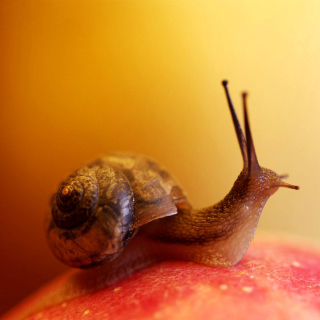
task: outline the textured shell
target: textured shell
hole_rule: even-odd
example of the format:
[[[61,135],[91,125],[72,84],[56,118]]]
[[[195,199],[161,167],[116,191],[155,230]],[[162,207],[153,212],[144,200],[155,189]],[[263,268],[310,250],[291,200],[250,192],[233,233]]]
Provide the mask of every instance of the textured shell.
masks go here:
[[[131,227],[134,210],[133,195],[129,182],[122,173],[108,167],[101,168],[97,167],[83,167],[70,176],[67,180],[74,179],[80,181],[87,180],[82,177],[89,178],[95,182],[95,189],[98,185],[98,195],[97,200],[93,207],[87,208],[84,213],[91,212],[79,226],[77,222],[74,228],[70,228],[70,224],[68,222],[68,228],[60,228],[55,222],[54,216],[64,215],[64,213],[59,211],[57,202],[58,194],[54,195],[52,203],[52,213],[48,215],[46,224],[47,240],[52,251],[57,258],[66,264],[73,267],[83,267],[96,265],[104,261],[111,260],[120,254],[125,244],[130,238],[132,234]],[[68,212],[65,214],[83,215],[82,204],[81,202],[72,213]],[[84,190],[84,196],[91,191],[89,185],[83,184]]]
[[[191,208],[186,196],[176,180],[168,173],[166,169],[152,160],[141,155],[125,154],[113,154],[101,158],[76,171],[63,182],[54,196],[52,202],[52,211],[48,216],[46,222],[47,239],[50,247],[57,258],[68,265],[74,267],[88,267],[112,260],[119,255],[137,228],[151,221],[167,216],[176,214],[179,208]],[[70,181],[74,184],[83,186],[83,202],[86,198],[85,206],[81,201],[74,209],[71,213],[68,206],[66,212],[59,210],[59,192]],[[93,196],[98,193],[97,199]],[[60,218],[63,224],[58,223]],[[75,225],[71,227],[74,219]]]
[[[166,168],[150,158],[141,155],[120,153],[115,153],[99,159],[88,166],[110,166],[120,171],[125,175],[129,182],[133,191],[135,204],[135,211],[132,228],[135,229],[153,220],[167,216],[173,215],[177,213],[178,209],[190,209],[191,207],[186,194],[180,186],[177,180],[168,172]]]

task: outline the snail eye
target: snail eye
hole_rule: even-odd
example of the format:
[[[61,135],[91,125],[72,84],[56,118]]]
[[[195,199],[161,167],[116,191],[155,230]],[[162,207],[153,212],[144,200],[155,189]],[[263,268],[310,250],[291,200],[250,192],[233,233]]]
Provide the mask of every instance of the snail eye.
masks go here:
[[[84,193],[82,184],[78,181],[76,180],[72,180],[74,181],[68,181],[63,184],[60,188],[57,195],[57,204],[60,211],[65,212],[69,212],[74,210],[78,205],[81,201],[83,197],[83,193]]]

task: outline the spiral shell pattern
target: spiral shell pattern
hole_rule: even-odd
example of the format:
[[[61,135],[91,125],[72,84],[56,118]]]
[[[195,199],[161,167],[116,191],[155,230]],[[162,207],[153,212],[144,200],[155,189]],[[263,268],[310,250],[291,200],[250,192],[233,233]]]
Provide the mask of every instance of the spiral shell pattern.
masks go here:
[[[52,209],[52,216],[55,223],[58,227],[65,229],[71,229],[76,227],[87,221],[95,207],[98,199],[98,192],[99,190],[97,182],[92,177],[82,176],[69,179],[62,184],[56,196],[56,203]]]
[[[110,167],[93,165],[84,167],[78,170],[63,182],[60,186],[52,201],[52,214],[48,215],[46,224],[48,244],[56,257],[67,265],[74,267],[87,267],[96,265],[113,259],[120,254],[128,241],[134,233],[131,229],[134,210],[133,192],[127,179],[122,173]]]

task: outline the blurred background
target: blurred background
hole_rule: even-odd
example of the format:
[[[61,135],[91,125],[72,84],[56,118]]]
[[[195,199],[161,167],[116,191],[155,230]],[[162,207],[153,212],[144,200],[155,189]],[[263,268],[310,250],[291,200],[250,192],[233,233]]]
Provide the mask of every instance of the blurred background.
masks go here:
[[[242,121],[240,92],[245,89],[250,93],[248,102],[253,135],[260,164],[278,172],[291,174],[287,181],[301,186],[300,192],[283,189],[270,199],[262,215],[258,228],[272,233],[287,233],[320,243],[319,185],[320,91],[320,1],[298,0],[255,1],[251,0],[153,1],[92,1],[73,0],[19,1],[2,0],[0,4],[0,164],[1,171],[0,196],[0,314],[47,281],[67,269],[51,255],[47,247],[43,231],[43,217],[48,208],[49,199],[59,182],[70,173],[87,162],[111,151],[126,150],[147,154],[165,165],[181,182],[196,207],[208,206],[222,199],[231,187],[242,167],[241,157],[221,83],[221,79],[229,79],[232,97]]]

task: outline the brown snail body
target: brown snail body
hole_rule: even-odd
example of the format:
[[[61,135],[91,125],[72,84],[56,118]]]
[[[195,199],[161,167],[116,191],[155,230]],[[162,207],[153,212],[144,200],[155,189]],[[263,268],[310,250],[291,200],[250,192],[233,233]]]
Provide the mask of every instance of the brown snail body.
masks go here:
[[[46,224],[47,237],[50,248],[58,259],[72,267],[90,267],[111,261],[120,255],[128,242],[134,237],[138,239],[130,242],[130,246],[139,245],[141,249],[134,249],[133,259],[139,260],[139,254],[145,257],[151,254],[150,260],[173,259],[184,259],[212,266],[222,267],[234,265],[240,260],[246,251],[253,237],[263,208],[269,197],[281,187],[299,189],[282,181],[280,176],[268,169],[260,167],[256,156],[250,131],[246,106],[246,94],[243,95],[246,139],[243,134],[229,95],[226,81],[223,82],[244,162],[244,167],[231,190],[223,200],[213,206],[199,210],[193,209],[179,183],[161,165],[146,157],[132,154],[113,154],[99,159],[76,171],[62,184],[52,200],[52,213],[47,217]],[[126,251],[124,259],[130,256]],[[116,266],[122,263],[112,263]]]

